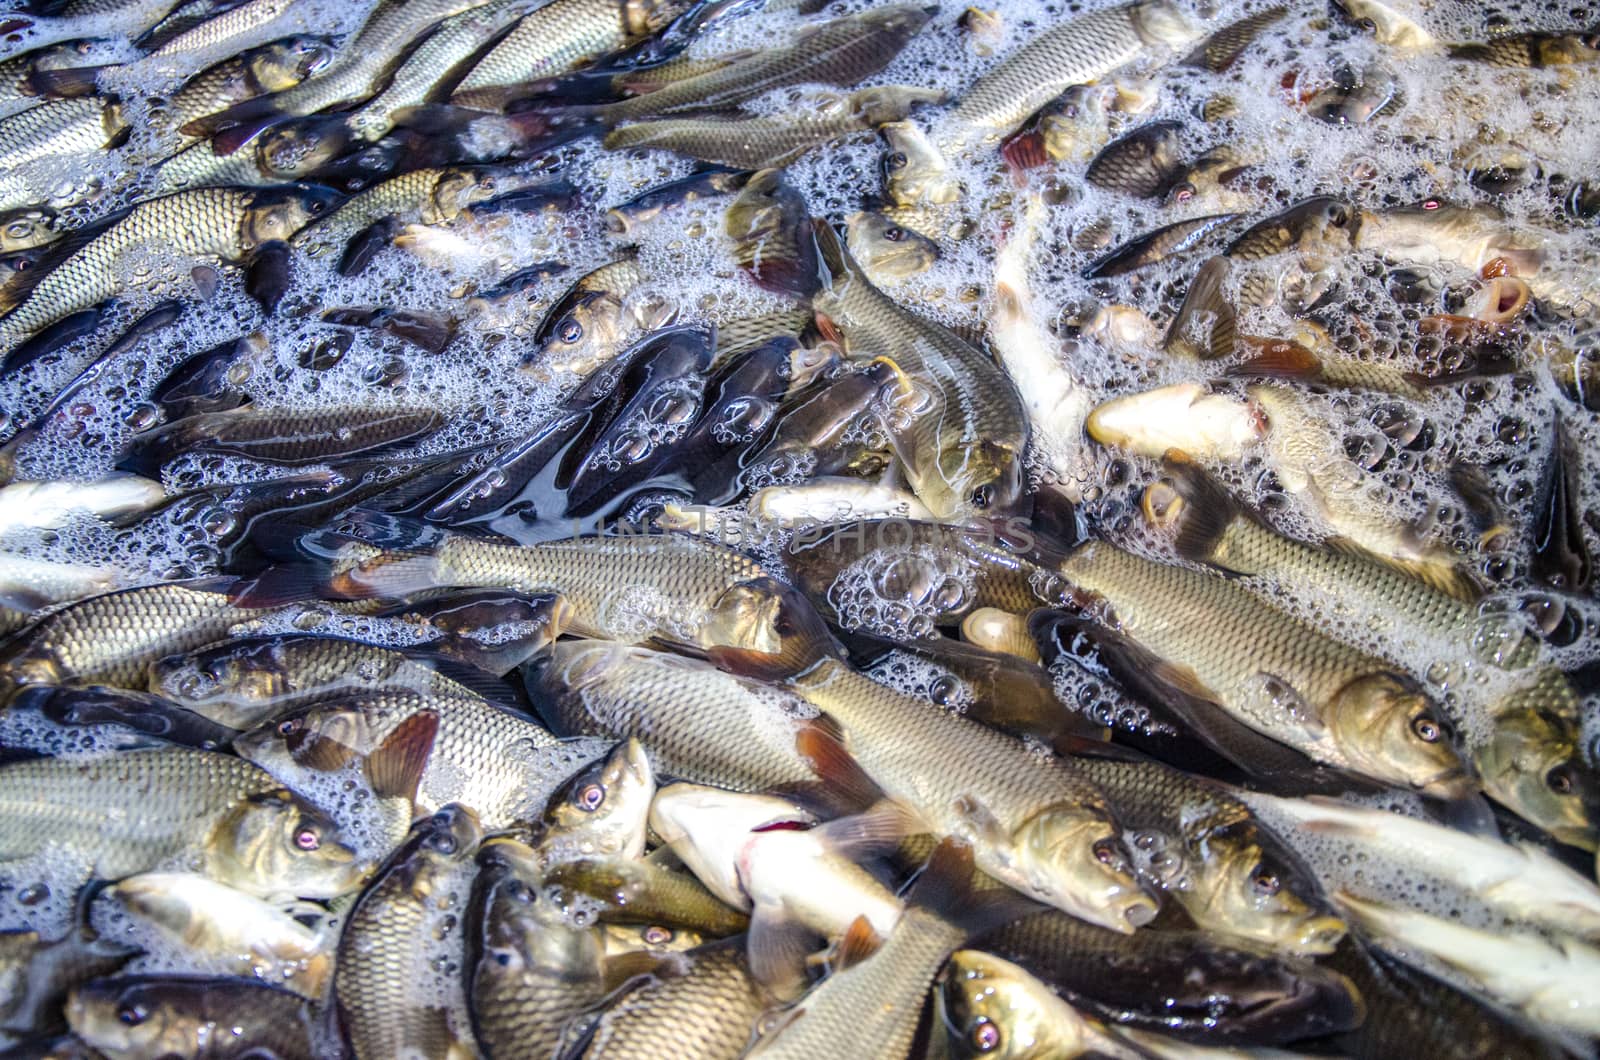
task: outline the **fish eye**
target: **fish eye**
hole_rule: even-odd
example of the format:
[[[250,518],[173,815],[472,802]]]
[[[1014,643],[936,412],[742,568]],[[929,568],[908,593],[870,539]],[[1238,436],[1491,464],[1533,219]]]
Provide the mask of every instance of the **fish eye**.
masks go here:
[[[144,1022],[149,1017],[148,1009],[144,1005],[130,1001],[119,1006],[116,1011],[116,1017],[121,1024],[128,1026],[136,1026]]]
[[[646,943],[652,945],[662,945],[672,941],[673,933],[668,929],[659,925],[651,925],[644,930],[643,938]]]
[[[303,727],[303,719],[298,717],[283,720],[275,727],[279,735],[285,737],[293,736],[301,731]]]
[[[561,342],[569,344],[575,343],[583,337],[583,328],[581,324],[571,318],[567,318],[558,326],[557,337]]]
[[[987,509],[995,503],[995,488],[990,483],[974,488],[969,498],[970,505],[978,509]]]
[[[1062,106],[1060,110],[1060,114],[1065,117],[1071,119],[1075,119],[1079,117],[1081,112],[1079,106],[1074,103],[1069,103]]]
[[[1173,201],[1179,203],[1186,202],[1195,196],[1196,188],[1190,182],[1183,182],[1175,186],[1171,194]]]
[[[310,827],[303,827],[295,833],[295,844],[298,849],[308,852],[319,850],[321,843],[320,835],[317,829]]]
[[[1001,1044],[1002,1034],[998,1026],[985,1017],[974,1025],[969,1034],[969,1039],[972,1045],[977,1051],[986,1053],[995,1050]]]
[[[14,269],[19,272],[26,271],[33,267],[34,262],[27,258],[19,258],[14,265]]]
[[[1411,729],[1417,737],[1427,743],[1436,743],[1443,734],[1442,729],[1438,722],[1428,714],[1421,714],[1411,722]]]
[[[1356,20],[1356,26],[1364,32],[1376,34],[1377,29],[1377,25],[1375,20],[1369,16]]]
[[[1096,842],[1093,847],[1094,856],[1101,864],[1112,865],[1120,862],[1120,852],[1114,839],[1108,838]]]
[[[588,813],[598,809],[603,803],[605,799],[605,790],[603,786],[591,783],[580,789],[575,795],[573,801],[576,806]]]
[[[1545,775],[1545,783],[1552,792],[1559,795],[1569,795],[1573,793],[1575,786],[1573,771],[1569,765],[1564,764],[1551,768]]]
[[[883,238],[890,242],[899,242],[905,238],[905,232],[900,226],[890,226],[883,231]]]
[[[908,163],[908,158],[904,152],[896,151],[890,153],[885,156],[884,162],[887,168],[894,170],[905,167]]]
[[[483,191],[492,193],[497,190],[497,182],[495,178],[489,177],[485,177],[480,182],[480,186]]]
[[[313,215],[320,215],[326,208],[326,204],[319,200],[312,200],[308,206],[308,212]]]
[[[1348,220],[1348,212],[1342,204],[1335,204],[1329,208],[1327,217],[1330,223],[1336,227],[1344,227]]]
[[[1276,874],[1264,868],[1258,868],[1251,878],[1251,884],[1254,891],[1259,895],[1269,897],[1277,894],[1281,889],[1281,880]]]
[[[454,836],[448,833],[443,833],[430,837],[427,841],[426,845],[435,852],[448,856],[456,854],[458,845]]]

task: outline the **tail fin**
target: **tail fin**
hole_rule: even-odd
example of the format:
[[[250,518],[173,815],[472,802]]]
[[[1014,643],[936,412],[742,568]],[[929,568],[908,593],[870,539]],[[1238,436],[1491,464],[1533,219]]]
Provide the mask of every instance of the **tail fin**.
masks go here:
[[[104,65],[44,70],[34,69],[26,79],[27,85],[40,95],[53,99],[79,98],[95,95],[98,90],[98,77],[103,70],[114,68]]]
[[[1233,307],[1227,300],[1224,287],[1229,271],[1229,258],[1219,255],[1207,261],[1196,274],[1163,340],[1163,348],[1171,355],[1200,360],[1215,360],[1233,354],[1236,338],[1236,315]]]
[[[1252,570],[1242,570],[1227,562],[1229,558],[1223,551],[1223,540],[1228,528],[1244,514],[1232,497],[1197,464],[1186,456],[1174,452],[1167,455],[1163,480],[1145,492],[1145,513],[1174,531],[1174,545],[1179,554],[1187,559],[1243,574],[1258,573]],[[1158,517],[1150,510],[1158,485],[1172,490],[1172,496]]]

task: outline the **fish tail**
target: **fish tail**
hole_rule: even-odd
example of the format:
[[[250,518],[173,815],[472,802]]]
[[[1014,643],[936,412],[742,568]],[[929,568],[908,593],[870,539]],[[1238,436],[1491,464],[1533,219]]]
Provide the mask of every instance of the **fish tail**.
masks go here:
[[[290,247],[285,241],[273,240],[262,244],[253,250],[245,267],[245,289],[248,295],[260,305],[267,316],[273,316],[292,283]]]
[[[1233,354],[1236,340],[1236,313],[1226,296],[1225,285],[1229,271],[1229,259],[1219,255],[1208,260],[1197,272],[1163,340],[1163,347],[1169,354],[1200,360],[1214,360]]]
[[[1154,521],[1163,522],[1174,534],[1174,546],[1180,555],[1192,561],[1217,566],[1226,532],[1241,515],[1241,510],[1231,496],[1196,463],[1181,454],[1169,453],[1165,465],[1166,474],[1158,485],[1147,489],[1144,500],[1147,516],[1156,516],[1150,510],[1158,487],[1170,488],[1174,494]]]
[[[101,72],[112,67],[103,65],[32,71],[27,78],[27,85],[40,95],[53,99],[80,98],[95,95],[98,90],[98,77]]]

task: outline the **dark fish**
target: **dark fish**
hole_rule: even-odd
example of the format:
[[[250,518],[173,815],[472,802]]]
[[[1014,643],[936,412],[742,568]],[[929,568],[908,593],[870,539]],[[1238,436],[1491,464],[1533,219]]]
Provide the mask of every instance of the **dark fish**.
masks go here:
[[[248,396],[241,388],[255,370],[254,359],[266,350],[266,338],[258,332],[237,339],[229,340],[187,357],[172,368],[150,394],[149,400],[160,408],[166,421],[173,422],[204,413],[221,412],[236,408],[248,401]]]
[[[265,409],[250,407],[200,414],[155,428],[132,439],[117,466],[155,476],[163,465],[183,454],[212,454],[233,456],[293,467],[404,446],[444,426],[446,416],[435,409],[340,406],[315,410]]]
[[[1027,917],[972,941],[972,946],[1012,960],[1057,989],[1068,1001],[1113,1023],[1164,1033],[1195,1043],[1271,1045],[1358,1027],[1362,1016],[1361,1001],[1351,981],[1304,958],[1277,955],[1241,946],[1225,946],[1205,933],[1146,929],[1131,935],[1117,934],[1053,910]]]
[[[11,931],[0,933],[0,1033],[20,1037],[52,1033],[64,1028],[62,1008],[70,989],[84,981],[115,972],[140,951],[98,935],[86,922],[87,900],[80,899],[76,923],[59,939],[43,942],[35,931]]]
[[[1287,7],[1275,6],[1246,16],[1218,30],[1182,60],[1183,65],[1201,67],[1215,73],[1221,73],[1230,69],[1244,51],[1268,29],[1287,16]]]
[[[22,688],[7,705],[7,713],[29,712],[59,726],[78,728],[111,728],[125,734],[117,746],[143,747],[166,742],[211,751],[226,749],[238,731],[160,697],[127,689],[92,686],[82,687],[41,685]]]
[[[1086,269],[1083,275],[1087,278],[1112,277],[1135,271],[1188,252],[1203,242],[1209,236],[1238,218],[1238,214],[1217,214],[1176,222],[1129,241]]]
[[[1555,421],[1551,451],[1536,503],[1531,572],[1538,580],[1551,587],[1569,592],[1582,592],[1588,588],[1592,578],[1593,562],[1582,527],[1580,478],[1582,469],[1579,452],[1572,442],[1559,413]]]
[[[1250,268],[1240,289],[1239,303],[1244,306],[1263,306],[1273,303],[1280,291],[1291,294],[1299,309],[1308,309],[1327,294],[1327,284],[1318,274],[1352,252],[1362,216],[1346,203],[1332,197],[1315,197],[1296,204],[1282,212],[1257,223],[1234,240],[1223,253],[1239,262],[1258,263],[1295,249],[1301,257],[1301,269],[1313,272],[1296,292],[1284,286],[1284,281],[1299,277],[1275,274],[1268,265]]]
[[[611,235],[621,237],[632,235],[639,226],[650,225],[663,214],[691,207],[709,198],[735,194],[751,176],[746,172],[713,167],[702,172],[654,186],[632,199],[608,210],[606,214],[607,229]]]
[[[1098,187],[1142,198],[1158,198],[1168,193],[1182,177],[1183,165],[1180,155],[1182,124],[1175,121],[1162,121],[1143,126],[1108,144],[1091,162],[1085,174],[1085,180]]]

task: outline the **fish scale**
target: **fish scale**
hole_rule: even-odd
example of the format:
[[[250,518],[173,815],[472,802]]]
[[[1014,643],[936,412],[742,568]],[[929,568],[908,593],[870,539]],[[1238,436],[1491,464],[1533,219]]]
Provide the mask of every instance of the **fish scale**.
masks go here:
[[[271,609],[234,607],[227,593],[177,584],[163,584],[103,594],[52,614],[10,642],[4,652],[4,670],[0,672],[0,685],[27,675],[35,667],[54,667],[58,678],[127,688],[144,687],[147,666],[163,656],[194,649],[224,637],[234,624],[266,615]]]
[[[742,937],[729,943],[706,946],[686,953],[687,973],[659,976],[615,1000],[601,1016],[589,1045],[582,1054],[584,1060],[652,1060],[670,1056],[693,1057],[697,1060],[735,1060],[742,1056],[766,1004],[762,991],[751,974]]]
[[[605,642],[568,640],[557,643],[537,682],[539,702],[551,721],[562,733],[623,739],[637,736],[660,772],[686,780],[749,792],[811,781],[815,775],[793,747],[795,718],[812,712],[802,702],[781,691],[718,670],[707,664],[664,653]]]
[[[114,296],[122,289],[117,266],[122,256],[138,247],[160,244],[167,252],[181,259],[236,259],[245,251],[243,226],[252,204],[252,192],[228,188],[193,189],[142,203],[59,264],[41,280],[22,304],[0,321],[0,342],[10,343],[76,310],[88,308]]]
[[[305,718],[305,728],[346,745],[359,757],[370,756],[404,721],[425,710],[438,715],[439,727],[418,790],[418,803],[425,812],[455,801],[472,809],[489,828],[500,828],[527,816],[526,793],[543,777],[538,758],[529,758],[529,752],[556,746],[560,742],[545,728],[475,697],[431,695],[409,691],[363,693],[306,707],[290,715]],[[269,722],[236,741],[236,750],[291,783],[305,776],[308,768],[299,764],[277,729],[281,722]]]
[[[100,97],[48,101],[0,122],[0,157],[8,171],[37,160],[71,154],[88,154],[103,148],[123,125],[115,108]]]
[[[209,18],[167,41],[150,54],[154,57],[209,52],[224,45],[241,50],[269,40],[277,19],[292,8],[294,0],[249,0]]]
[[[118,880],[178,854],[197,861],[205,854],[212,829],[229,810],[248,797],[276,790],[280,783],[261,768],[233,756],[174,748],[127,751],[91,761],[43,758],[0,767],[0,837],[0,864],[32,855],[52,843],[83,850],[92,858],[98,877]]]
[[[478,60],[456,90],[457,95],[510,86],[574,69],[582,63],[622,49],[689,7],[685,0],[654,0],[640,5],[592,0],[555,0],[523,18],[517,26]]]
[[[974,132],[984,135],[1007,132],[1067,87],[1095,80],[1138,57],[1147,46],[1134,15],[1140,4],[1126,4],[1078,16],[1039,35],[1014,52],[967,90],[947,121],[956,139]]]
[[[790,46],[765,50],[721,68],[663,86],[658,90],[598,108],[605,120],[613,123],[654,115],[693,110],[721,110],[746,102],[775,89],[803,83],[853,84],[881,70],[928,20],[928,12],[909,6],[889,6],[834,20],[808,29]]]

